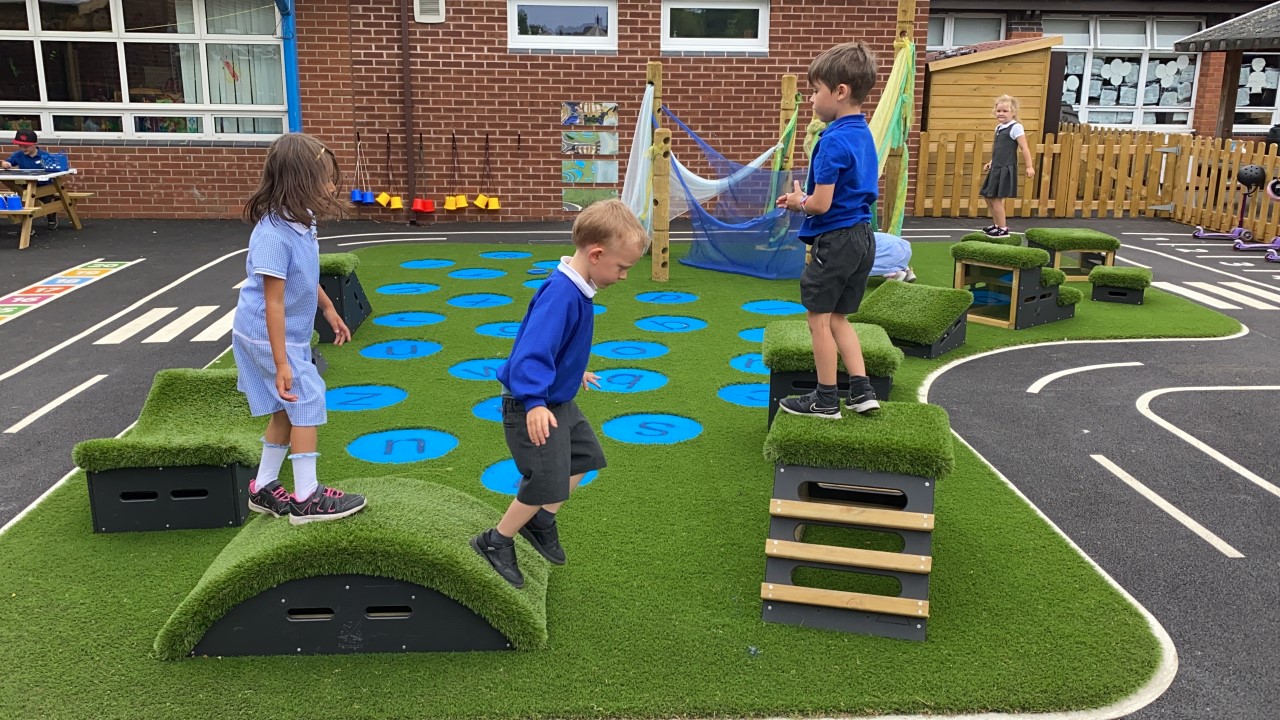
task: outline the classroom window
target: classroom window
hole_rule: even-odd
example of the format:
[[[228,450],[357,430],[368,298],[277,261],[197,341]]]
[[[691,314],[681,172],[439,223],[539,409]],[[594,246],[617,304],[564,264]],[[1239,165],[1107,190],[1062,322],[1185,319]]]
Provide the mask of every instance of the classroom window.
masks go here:
[[[769,4],[767,0],[665,0],[662,4],[662,50],[672,51],[767,52],[769,44]]]
[[[948,50],[984,42],[1003,40],[1005,19],[1002,15],[949,14],[930,15],[927,43],[927,50]]]
[[[617,0],[562,0],[558,2],[544,2],[540,0],[508,0],[508,44],[510,48],[565,50],[585,49],[590,50],[617,50],[617,30],[616,26]]]
[[[1239,73],[1234,121],[1236,131],[1261,133],[1280,122],[1277,87],[1280,83],[1280,54],[1244,54]]]
[[[1043,18],[1044,35],[1062,35],[1065,43],[1054,51],[1066,55],[1065,74],[1061,102],[1075,110],[1081,122],[1100,125],[1176,130],[1188,129],[1191,125],[1199,63],[1199,53],[1172,53],[1173,42],[1200,30],[1204,26],[1200,19],[1160,20],[1153,18],[1105,18],[1076,16]]]
[[[150,137],[167,134],[212,138],[282,134],[287,114],[282,43],[275,4],[267,0],[0,0],[0,49],[6,80],[0,84],[0,99],[5,111],[0,129],[37,128],[51,140],[81,136]]]

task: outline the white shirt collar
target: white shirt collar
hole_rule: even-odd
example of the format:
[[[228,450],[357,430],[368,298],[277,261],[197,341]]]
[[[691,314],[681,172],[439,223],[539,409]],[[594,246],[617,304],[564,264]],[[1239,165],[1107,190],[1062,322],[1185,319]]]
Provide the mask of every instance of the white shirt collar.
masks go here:
[[[592,299],[598,290],[597,286],[592,282],[581,277],[577,271],[570,266],[571,257],[562,255],[560,264],[557,269],[571,279],[586,298]]]

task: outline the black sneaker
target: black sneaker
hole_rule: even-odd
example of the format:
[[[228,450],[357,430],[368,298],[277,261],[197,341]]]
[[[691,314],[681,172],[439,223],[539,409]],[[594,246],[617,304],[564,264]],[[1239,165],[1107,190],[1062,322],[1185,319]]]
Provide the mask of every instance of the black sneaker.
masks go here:
[[[255,478],[249,485],[250,495],[248,506],[251,511],[276,517],[280,517],[289,513],[291,502],[291,496],[278,481],[273,481],[262,487],[257,487],[257,481]]]
[[[491,541],[490,534],[497,534],[495,530],[488,530],[470,539],[469,543],[476,552],[486,559],[497,573],[514,587],[518,589],[523,587],[524,579],[517,563],[514,540],[506,544],[499,544]]]
[[[995,227],[992,229],[985,232],[990,237],[1006,237],[1010,235],[1010,230],[1006,227]]]
[[[817,390],[798,397],[789,397],[782,399],[779,403],[779,409],[794,415],[810,416],[838,420],[842,418],[838,398],[832,405],[828,406],[821,402]]]
[[[554,518],[549,527],[539,527],[535,525],[537,521],[536,517],[519,530],[522,536],[545,558],[554,565],[562,565],[566,563],[566,556],[558,538],[558,528]]]
[[[988,234],[995,230],[999,229],[998,225],[993,224],[983,228],[982,232]]]
[[[873,413],[881,408],[874,390],[868,381],[858,385],[851,383],[846,405],[849,409],[859,414]]]
[[[59,224],[58,222],[58,218],[56,214],[52,214],[47,216],[46,217],[46,225],[48,230],[56,230]]]
[[[307,500],[300,502],[294,499],[289,505],[290,524],[297,525],[313,522],[342,519],[354,514],[365,508],[367,502],[363,495],[351,494],[319,484]]]

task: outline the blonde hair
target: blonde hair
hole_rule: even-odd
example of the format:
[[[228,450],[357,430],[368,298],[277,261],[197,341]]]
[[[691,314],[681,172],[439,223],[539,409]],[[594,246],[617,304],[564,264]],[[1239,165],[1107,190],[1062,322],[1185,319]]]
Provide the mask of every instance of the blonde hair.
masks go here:
[[[576,248],[583,249],[596,245],[609,249],[625,244],[631,244],[648,248],[649,238],[644,228],[630,208],[619,199],[610,199],[591,204],[579,214],[572,227],[572,239]]]
[[[251,223],[256,223],[264,216],[274,214],[287,221],[310,225],[313,217],[341,215],[343,207],[328,186],[331,182],[335,187],[341,185],[341,177],[336,158],[331,150],[315,137],[300,133],[288,133],[277,138],[268,149],[259,186],[245,204],[243,218]]]
[[[849,87],[851,100],[857,105],[865,102],[875,84],[877,68],[875,56],[864,42],[857,41],[837,45],[825,51],[811,62],[807,75],[810,85],[820,82],[831,90],[835,90],[841,83]]]
[[[1020,107],[1019,101],[1015,97],[1005,94],[996,98],[992,110],[1002,104],[1007,104],[1010,108],[1013,119],[1017,119]]]

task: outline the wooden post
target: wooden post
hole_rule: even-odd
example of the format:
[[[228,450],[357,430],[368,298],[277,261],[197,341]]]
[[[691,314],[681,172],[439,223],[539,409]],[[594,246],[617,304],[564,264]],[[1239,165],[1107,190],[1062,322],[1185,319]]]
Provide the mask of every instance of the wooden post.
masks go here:
[[[1233,50],[1225,53],[1224,67],[1221,79],[1220,97],[1214,137],[1231,139],[1233,129],[1240,70],[1242,64],[1243,52],[1239,50]]]
[[[914,41],[914,21],[916,13],[916,4],[915,0],[899,0],[896,25],[897,29],[897,41]]]
[[[779,121],[779,139],[781,140],[796,110],[797,76],[793,74],[785,74],[782,78],[782,84]],[[790,171],[793,167],[793,158],[795,146],[795,134],[782,150],[782,161],[780,167],[781,171]],[[797,125],[797,136],[800,131]]]
[[[651,209],[652,231],[651,257],[652,261],[651,279],[657,282],[667,282],[669,278],[669,208],[671,144],[671,133],[669,129],[662,128],[655,131],[653,150],[652,174],[653,200]]]
[[[654,102],[653,111],[654,117],[657,121],[656,126],[661,128],[662,86],[662,63],[659,61],[649,61],[647,64],[646,75],[646,83],[654,86]]]

